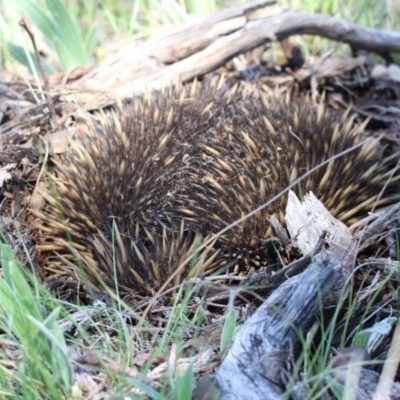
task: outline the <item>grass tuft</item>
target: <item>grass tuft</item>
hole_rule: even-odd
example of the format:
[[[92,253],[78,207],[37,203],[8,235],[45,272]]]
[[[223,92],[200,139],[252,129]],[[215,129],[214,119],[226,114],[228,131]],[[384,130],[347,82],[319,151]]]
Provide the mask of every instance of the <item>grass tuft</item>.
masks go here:
[[[0,280],[0,329],[8,345],[17,356],[15,367],[18,372],[10,375],[0,364],[0,381],[4,391],[7,387],[15,393],[20,393],[23,398],[45,398],[60,399],[70,395],[73,370],[67,352],[67,348],[63,332],[58,324],[61,308],[56,306],[50,313],[47,312],[46,301],[34,276],[29,274],[20,266],[9,245],[0,243],[1,262],[4,278]]]

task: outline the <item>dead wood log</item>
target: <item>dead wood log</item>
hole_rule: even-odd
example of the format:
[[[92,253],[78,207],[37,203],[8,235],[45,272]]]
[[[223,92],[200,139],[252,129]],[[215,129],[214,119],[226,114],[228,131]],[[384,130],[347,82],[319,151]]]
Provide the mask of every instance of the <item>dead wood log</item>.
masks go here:
[[[217,390],[222,399],[238,398],[253,399],[280,399],[283,393],[283,385],[281,381],[281,373],[286,367],[288,360],[294,358],[300,349],[299,331],[306,332],[314,321],[314,314],[325,306],[339,303],[340,297],[345,295],[344,285],[353,270],[355,258],[355,244],[347,226],[334,218],[318,199],[311,193],[307,194],[301,204],[293,192],[289,192],[288,205],[286,209],[286,224],[292,237],[296,239],[301,251],[308,252],[322,245],[321,234],[329,245],[329,250],[318,254],[305,271],[281,284],[239,331],[228,354],[215,374],[201,379],[197,388],[200,392],[198,398],[204,398],[204,391],[212,397]]]
[[[298,351],[301,345],[297,330],[304,331],[308,330],[314,320],[314,314],[322,307],[323,299],[341,277],[342,264],[326,252],[316,256],[315,260],[304,273],[288,280],[275,291],[244,325],[238,333],[230,350],[218,370],[213,375],[202,378],[198,384],[198,390],[202,390],[196,398],[202,398],[208,392],[214,393],[218,391],[221,399],[281,399],[283,388],[280,377],[290,357]]]
[[[356,243],[348,227],[344,224],[332,216],[322,203],[316,198],[312,192],[305,194],[303,203],[299,201],[294,192],[290,191],[288,198],[288,204],[286,208],[286,223],[288,231],[303,253],[305,255],[314,249],[322,233],[327,231],[327,243],[329,247],[330,253],[334,259],[339,260],[343,264],[342,272],[342,276],[338,283],[329,294],[324,305],[336,305],[340,297],[345,295],[341,292],[346,281],[352,273],[356,258]]]
[[[179,30],[160,38],[156,38],[141,44],[131,43],[104,61],[101,65],[91,68],[78,78],[71,79],[68,84],[55,89],[60,93],[60,102],[55,101],[65,119],[75,116],[75,111],[80,107],[84,110],[96,110],[115,103],[117,99],[130,98],[133,93],[174,83],[187,81],[211,71],[237,55],[265,43],[284,39],[295,34],[313,34],[348,43],[354,48],[361,48],[381,53],[385,51],[400,51],[400,33],[364,28],[333,17],[290,10],[282,11],[264,7],[273,5],[275,0],[258,0],[223,10],[190,27]],[[17,121],[9,121],[2,129],[3,145],[10,144],[18,145],[21,141],[25,143],[30,139],[32,122],[38,123],[31,115],[39,116],[47,124],[47,115],[41,115],[47,104],[43,103],[32,107],[26,113],[22,109]],[[67,106],[71,100],[79,105],[73,109]],[[19,157],[11,157],[14,163]],[[3,101],[3,109],[8,101]],[[61,124],[60,129],[66,128]]]
[[[135,92],[156,88],[174,83],[187,81],[211,71],[237,55],[267,42],[279,41],[296,34],[312,34],[347,43],[354,49],[362,49],[379,53],[400,51],[400,33],[369,28],[364,28],[334,17],[291,10],[270,12],[266,15],[265,11],[261,12],[260,7],[271,5],[273,1],[259,1],[247,3],[247,6],[236,7],[222,11],[189,28],[183,29],[161,38],[151,40],[140,45],[131,44],[68,86],[71,90],[75,91],[75,98],[82,105],[92,102],[92,108],[96,108],[103,102],[109,102],[114,98],[128,98]],[[107,93],[107,98],[99,98],[99,82],[101,82],[102,91]]]

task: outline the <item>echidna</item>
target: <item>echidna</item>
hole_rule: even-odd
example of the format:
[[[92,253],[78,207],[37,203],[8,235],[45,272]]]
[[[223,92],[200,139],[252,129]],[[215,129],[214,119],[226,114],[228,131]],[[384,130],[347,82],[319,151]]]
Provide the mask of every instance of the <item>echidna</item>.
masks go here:
[[[305,104],[283,102],[267,96],[247,96],[210,85],[192,85],[184,89],[176,88],[135,97],[127,104],[106,114],[101,114],[99,127],[91,128],[85,140],[73,142],[65,163],[56,165],[53,188],[46,197],[46,209],[36,215],[41,218],[38,251],[46,260],[46,269],[58,273],[62,272],[88,278],[94,284],[101,282],[115,288],[115,279],[122,290],[150,293],[162,284],[182,261],[193,246],[196,234],[209,237],[265,202],[313,167],[364,140],[363,128],[354,124],[354,119],[346,115],[344,120],[320,107],[315,109]],[[391,159],[383,157],[383,150],[378,139],[367,139],[365,143],[343,157],[333,160],[307,177],[299,189],[304,193],[312,190],[336,217],[347,223],[365,214],[375,206],[386,205],[399,198],[395,179],[389,180],[393,171]],[[279,200],[218,239],[212,248],[207,248],[200,258],[195,274],[206,273],[227,262],[238,260],[246,264],[262,259],[263,242],[273,234],[268,219],[274,213],[283,219],[286,197]]]

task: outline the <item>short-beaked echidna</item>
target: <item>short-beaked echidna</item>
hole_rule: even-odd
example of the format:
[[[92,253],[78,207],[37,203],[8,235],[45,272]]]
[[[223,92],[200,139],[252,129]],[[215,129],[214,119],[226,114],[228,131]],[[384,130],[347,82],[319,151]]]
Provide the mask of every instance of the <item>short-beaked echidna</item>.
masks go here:
[[[135,97],[127,104],[99,116],[100,122],[96,128],[89,128],[87,136],[81,141],[73,141],[65,162],[57,164],[46,202],[45,210],[35,215],[40,217],[38,249],[49,271],[87,277],[95,285],[102,281],[114,288],[116,277],[121,290],[150,293],[159,287],[185,258],[194,242],[195,234],[209,237],[270,199],[311,168],[366,139],[361,128],[347,114],[344,120],[321,107],[313,108],[305,104],[284,102],[268,96],[245,96],[240,92],[221,89],[214,85],[193,84],[187,88],[171,89]],[[399,197],[392,174],[392,160],[383,157],[383,149],[378,139],[371,138],[353,151],[328,163],[311,174],[301,184],[302,193],[312,191],[336,217],[348,223],[370,211],[373,207],[387,205]],[[286,195],[279,200],[224,234],[200,256],[195,274],[207,273],[226,262],[241,258],[242,263],[258,262],[263,244],[272,233],[268,218],[274,213],[282,219],[286,204]]]

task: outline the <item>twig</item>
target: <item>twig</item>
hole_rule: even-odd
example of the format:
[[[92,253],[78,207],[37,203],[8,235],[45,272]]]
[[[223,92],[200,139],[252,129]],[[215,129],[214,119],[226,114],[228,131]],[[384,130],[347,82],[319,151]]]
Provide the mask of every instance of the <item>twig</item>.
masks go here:
[[[49,110],[50,120],[56,124],[55,117],[55,112],[53,102],[50,93],[49,81],[44,69],[41,59],[40,55],[37,48],[36,43],[33,32],[31,31],[26,22],[25,18],[21,18],[19,21],[19,25],[25,29],[28,34],[33,46],[35,54],[43,81],[45,94]]]

